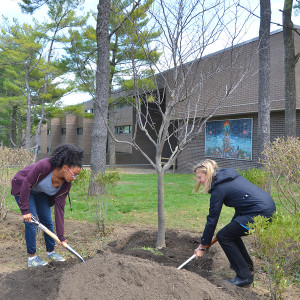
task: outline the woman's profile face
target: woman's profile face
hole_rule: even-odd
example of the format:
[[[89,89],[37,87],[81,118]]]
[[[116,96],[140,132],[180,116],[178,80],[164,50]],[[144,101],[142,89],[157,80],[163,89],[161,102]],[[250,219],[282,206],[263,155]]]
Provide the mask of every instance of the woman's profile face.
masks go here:
[[[70,182],[74,180],[78,177],[81,170],[82,169],[78,166],[75,166],[69,167],[66,165],[64,166],[65,174],[65,180],[68,182]]]
[[[204,173],[199,169],[198,168],[195,172],[195,173],[197,177],[197,181],[201,183],[203,185],[204,185],[207,179],[207,175]]]

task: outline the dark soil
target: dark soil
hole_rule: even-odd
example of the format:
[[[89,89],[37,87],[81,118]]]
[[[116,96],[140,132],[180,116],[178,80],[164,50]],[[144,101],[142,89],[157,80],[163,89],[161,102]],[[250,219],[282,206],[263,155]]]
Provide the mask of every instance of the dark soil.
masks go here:
[[[182,269],[178,271],[177,267],[190,257],[199,243],[199,233],[176,230],[167,230],[166,235],[167,247],[158,253],[154,251],[157,232],[152,228],[130,227],[116,228],[105,240],[94,234],[91,223],[66,221],[66,228],[69,244],[84,257],[86,261],[82,263],[64,249],[58,248],[58,252],[67,258],[66,262],[58,263],[51,262],[46,267],[32,268],[27,268],[26,250],[22,234],[22,223],[18,221],[21,216],[10,214],[7,220],[0,222],[0,258],[1,262],[0,279],[0,299],[10,300],[29,299],[33,300],[42,299],[93,299],[198,299],[212,300],[225,299],[236,299],[243,300],[268,299],[256,286],[248,288],[239,288],[227,283],[226,279],[234,277],[234,272],[230,269],[227,259],[217,242],[200,260],[193,260]],[[43,242],[38,249],[43,259]],[[297,299],[297,295],[291,294],[291,299]]]

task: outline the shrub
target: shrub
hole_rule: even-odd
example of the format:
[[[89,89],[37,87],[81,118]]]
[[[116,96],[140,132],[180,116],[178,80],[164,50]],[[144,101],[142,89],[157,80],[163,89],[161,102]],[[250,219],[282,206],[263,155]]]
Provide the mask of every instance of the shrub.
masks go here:
[[[273,143],[266,147],[263,153],[264,158],[263,162],[267,171],[271,176],[275,185],[278,197],[284,208],[290,213],[294,215],[300,211],[300,140],[296,137],[291,137],[285,138],[284,137],[275,139]]]
[[[7,198],[10,194],[11,182],[13,176],[17,170],[22,168],[32,163],[33,161],[33,153],[27,150],[23,149],[13,149],[5,147],[0,147],[0,220],[5,219],[9,210],[7,203]]]
[[[89,182],[89,180],[91,172],[89,169],[86,169],[82,168],[80,173],[72,183],[72,186],[79,186],[86,187],[86,186]]]
[[[112,191],[115,186],[120,179],[119,171],[111,171],[113,172],[101,173],[95,174],[94,179],[97,185],[104,187],[104,191],[101,195],[91,196],[87,195],[86,201],[93,219],[95,222],[98,229],[104,234],[106,234],[106,219],[109,200],[111,199]]]
[[[263,268],[266,273],[269,280],[269,287],[272,299],[280,299],[282,294],[287,287],[290,281],[295,281],[295,278],[299,278],[300,248],[300,234],[299,230],[300,222],[300,214],[298,213],[294,216],[275,213],[270,223],[267,217],[258,216],[254,218],[254,224],[248,224],[250,229],[249,232],[252,236],[254,240],[256,253],[263,262]]]
[[[263,169],[259,169],[253,168],[245,171],[238,170],[239,174],[240,174],[252,183],[258,186],[264,190],[268,192],[269,192],[270,188],[270,178],[269,173],[268,173]]]

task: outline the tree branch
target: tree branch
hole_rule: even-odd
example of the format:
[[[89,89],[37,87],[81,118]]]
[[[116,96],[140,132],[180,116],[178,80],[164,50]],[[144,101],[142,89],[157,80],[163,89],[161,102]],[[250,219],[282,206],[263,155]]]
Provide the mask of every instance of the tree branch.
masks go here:
[[[133,13],[134,11],[139,5],[141,1],[142,0],[137,0],[137,1],[134,5],[131,11],[126,15],[121,23],[112,31],[111,32],[108,37],[109,37],[109,39],[117,32],[119,28],[123,26],[123,25],[127,20]]]

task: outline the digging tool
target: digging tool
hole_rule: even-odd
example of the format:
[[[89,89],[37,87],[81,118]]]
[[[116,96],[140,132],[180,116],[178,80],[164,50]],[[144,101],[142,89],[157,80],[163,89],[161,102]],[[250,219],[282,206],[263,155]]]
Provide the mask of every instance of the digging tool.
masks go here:
[[[31,216],[31,223],[32,223],[41,229],[47,234],[50,236],[59,243],[61,243],[61,242],[57,236],[51,231],[37,220],[34,216]],[[66,243],[62,243],[63,246],[69,251],[76,256],[83,262],[84,262],[84,259],[71,247]]]
[[[193,255],[182,264],[176,269],[181,269],[183,267],[197,256],[195,254]],[[209,249],[213,244],[217,242],[217,238],[215,237],[206,249]]]

